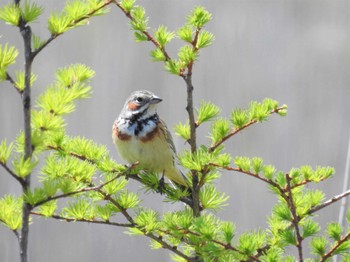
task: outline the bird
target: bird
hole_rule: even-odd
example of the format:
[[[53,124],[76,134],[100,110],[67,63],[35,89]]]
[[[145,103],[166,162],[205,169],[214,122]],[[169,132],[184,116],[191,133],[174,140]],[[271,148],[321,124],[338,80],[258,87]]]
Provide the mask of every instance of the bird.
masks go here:
[[[138,162],[138,166],[142,169],[146,171],[162,174],[162,178],[166,177],[176,184],[181,186],[188,187],[186,178],[176,166],[176,152],[172,137],[164,121],[160,119],[157,113],[157,105],[163,100],[152,92],[145,90],[132,92],[126,101],[121,112],[113,124],[112,133],[113,141],[121,158],[131,164]]]

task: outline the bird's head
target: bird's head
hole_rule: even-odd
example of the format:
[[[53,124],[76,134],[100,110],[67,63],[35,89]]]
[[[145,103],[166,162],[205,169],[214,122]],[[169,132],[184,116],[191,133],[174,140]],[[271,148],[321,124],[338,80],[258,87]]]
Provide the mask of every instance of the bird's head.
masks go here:
[[[156,106],[160,101],[161,103],[162,99],[151,92],[144,90],[140,90],[142,91],[137,91],[133,92],[127,100],[124,106],[123,112],[125,116],[129,118],[135,115],[142,115],[141,118],[146,118],[155,114],[156,112]]]

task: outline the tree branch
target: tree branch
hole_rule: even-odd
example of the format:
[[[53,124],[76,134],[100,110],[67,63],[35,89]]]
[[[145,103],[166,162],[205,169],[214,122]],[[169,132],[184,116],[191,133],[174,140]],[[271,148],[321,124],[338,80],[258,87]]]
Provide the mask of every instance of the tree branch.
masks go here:
[[[24,45],[24,56],[25,60],[24,64],[25,78],[24,89],[22,95],[22,99],[24,118],[24,160],[31,159],[33,152],[31,134],[31,86],[32,64],[33,60],[31,42],[32,38],[32,34],[31,27],[26,24],[21,15],[18,27],[23,39]],[[27,252],[28,248],[29,227],[30,213],[30,205],[24,201],[22,208],[22,225],[20,238],[19,238],[21,262],[27,262],[28,258]],[[31,180],[31,174],[28,174],[24,179],[24,183],[22,183],[22,190],[24,194],[30,188]],[[15,0],[15,4],[19,5],[19,1]]]
[[[23,186],[21,187],[25,186],[25,184],[24,179],[16,175],[14,171],[9,168],[6,164],[7,163],[4,163],[0,162],[0,165],[15,179]]]
[[[22,95],[23,91],[18,88],[15,82],[11,76],[10,76],[8,72],[6,72],[6,80],[10,82],[17,92],[21,95]]]
[[[136,166],[136,164],[132,164],[128,169],[121,173],[117,175],[113,178],[102,184],[97,186],[94,186],[83,188],[79,190],[63,194],[50,197],[47,198],[34,204],[32,207],[33,208],[37,207],[50,201],[58,199],[63,198],[77,194],[92,191],[97,191],[101,189],[105,186],[109,184],[115,180],[123,176],[128,172],[134,167]]]
[[[309,210],[308,214],[310,215],[332,204],[336,202],[341,199],[350,195],[350,190],[348,190],[344,192],[336,196],[335,196],[321,204],[314,207]]]
[[[112,0],[107,0],[109,1],[105,1],[99,8],[91,10],[89,13],[79,19],[75,20],[67,26],[69,27],[73,27],[79,23],[85,20],[89,19],[97,12],[109,5],[114,1]],[[59,36],[63,34],[63,33],[59,34],[53,34],[37,49],[32,52],[32,57],[34,58],[50,43]]]
[[[224,137],[219,141],[214,144],[210,147],[209,147],[208,151],[211,152],[212,152],[223,143],[230,138],[248,127],[258,122],[258,120],[251,120],[246,124],[241,127],[242,128],[233,129],[229,134]],[[285,109],[284,107],[280,107],[273,110],[269,113],[271,115]]]
[[[61,220],[67,222],[84,222],[94,224],[101,224],[114,226],[123,227],[134,227],[132,224],[128,223],[119,223],[110,221],[96,220],[90,220],[82,218],[82,219],[71,218],[65,217],[58,215],[53,215],[49,217],[54,219]],[[47,217],[45,215],[38,212],[33,212],[32,210],[31,214],[34,215],[43,217]]]
[[[291,181],[289,174],[286,174],[287,187],[288,193],[288,200],[287,202],[292,215],[292,221],[293,226],[295,229],[297,241],[296,245],[298,250],[299,260],[299,262],[303,262],[303,256],[302,243],[303,239],[300,233],[299,225],[299,221],[298,216],[296,212],[296,208],[294,203],[292,191],[290,183]]]
[[[171,58],[164,48],[159,43],[148,31],[144,30],[145,31],[141,31],[147,38],[148,41],[152,42],[155,47],[162,51],[163,54],[165,58],[165,61],[167,61],[171,60]],[[117,0],[113,0],[112,2],[114,2],[117,6],[131,21],[135,21],[134,17],[131,14],[131,13],[124,9],[122,6]]]
[[[262,177],[258,174],[257,174],[250,172],[241,170],[243,169],[227,166],[223,166],[213,163],[209,163],[209,165],[216,167],[217,167],[230,171],[234,171],[248,175],[256,178],[276,188],[282,193],[284,193],[284,189],[283,189],[276,183],[266,178]]]
[[[323,255],[320,261],[321,262],[327,261],[332,255],[333,257],[333,255],[337,249],[339,247],[346,241],[350,238],[350,232],[348,232],[345,236],[338,241],[336,245],[333,246],[330,250],[330,251]]]

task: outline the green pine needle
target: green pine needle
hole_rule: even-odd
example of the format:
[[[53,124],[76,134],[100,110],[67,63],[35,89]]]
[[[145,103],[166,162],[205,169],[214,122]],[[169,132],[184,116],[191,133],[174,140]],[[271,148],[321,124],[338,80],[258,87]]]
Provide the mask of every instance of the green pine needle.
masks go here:
[[[154,32],[154,36],[156,40],[157,40],[160,45],[160,48],[164,48],[167,43],[168,43],[174,38],[175,34],[174,32],[169,32],[165,26],[159,26],[157,30]]]
[[[15,84],[18,89],[18,90],[23,91],[25,87],[25,73],[21,71],[16,71],[15,74]],[[36,81],[37,77],[36,75],[32,73],[30,79],[30,86],[33,86],[34,82]]]
[[[69,17],[56,13],[52,13],[48,21],[48,28],[51,34],[54,35],[58,35],[62,34],[68,30],[71,22],[71,20]]]
[[[251,161],[252,169],[253,169],[255,174],[258,175],[263,169],[263,159],[256,157],[252,158]]]
[[[297,243],[296,236],[293,228],[288,228],[283,231],[280,232],[280,235],[282,239],[285,243],[289,245],[294,245],[294,247]]]
[[[212,240],[216,235],[219,232],[220,226],[218,219],[212,214],[210,213],[201,213],[203,214],[199,217],[194,219],[193,223],[193,227],[194,231],[199,233],[203,239],[204,240]],[[197,237],[196,238],[198,238],[195,240],[199,241],[202,240]]]
[[[148,39],[147,35],[146,35],[142,32],[138,31],[134,31],[134,35],[136,42],[140,42],[147,41]]]
[[[350,249],[350,241],[346,241],[344,242],[337,247],[334,253],[334,254],[339,255],[349,255]]]
[[[73,28],[86,24],[91,17],[101,15],[107,12],[108,8],[100,8],[104,5],[104,1],[94,0],[83,1],[77,0],[73,0],[68,2],[60,13],[54,13],[49,17],[48,24],[48,28],[50,32],[53,36],[59,35]]]
[[[239,129],[241,128],[249,122],[249,118],[247,112],[244,110],[240,109],[236,109],[232,112],[231,117],[231,121],[235,129]]]
[[[67,207],[63,208],[62,213],[63,216],[65,217],[77,219],[89,219],[93,217],[92,214],[92,209],[93,207],[89,201],[84,199],[78,199],[78,200],[74,202],[70,202]]]
[[[39,206],[39,213],[46,217],[52,217],[57,209],[57,201],[55,200],[51,201],[50,201],[44,204]]]
[[[184,124],[180,123],[176,125],[175,124],[174,130],[175,134],[181,137],[186,141],[188,141],[190,138],[190,128],[189,123]]]
[[[317,182],[330,178],[335,172],[334,168],[330,167],[317,167],[314,174],[313,181],[317,183]]]
[[[312,236],[319,232],[320,228],[320,227],[317,222],[314,221],[310,219],[308,219],[302,223],[302,234],[301,234],[303,238],[304,239],[308,237]]]
[[[134,220],[140,229],[141,228],[147,232],[147,233],[152,232],[159,228],[160,224],[159,218],[159,214],[155,211],[150,209],[148,210],[144,210],[139,213],[135,218]]]
[[[266,234],[262,232],[258,231],[259,232],[248,233],[244,233],[240,236],[239,241],[237,247],[238,250],[242,253],[249,256],[254,254],[258,248],[260,248],[264,245],[265,245],[266,238]]]
[[[327,247],[327,239],[324,237],[315,237],[314,239],[313,237],[310,244],[311,248],[311,252],[316,255],[322,256],[326,253]]]
[[[130,13],[133,8],[136,1],[134,0],[123,0],[119,2],[121,3],[120,4],[124,9],[127,13]]]
[[[105,221],[109,221],[113,214],[113,210],[111,209],[109,205],[97,205],[96,208],[96,216],[100,218]]]
[[[181,75],[182,68],[184,68],[183,63],[172,59],[165,62],[165,68],[169,73],[177,75]]]
[[[30,158],[26,159],[23,157],[18,158],[18,157],[14,159],[12,163],[13,165],[14,171],[19,177],[24,178],[30,174],[31,174],[33,170],[36,166],[38,163],[39,162],[35,160]]]
[[[32,123],[33,127],[42,131],[57,131],[61,130],[64,126],[65,125],[64,121],[60,116],[54,115],[45,111],[41,110],[42,111],[32,110]]]
[[[184,41],[188,43],[192,43],[193,39],[193,30],[191,26],[187,25],[184,26],[178,29],[177,34],[178,37]]]
[[[92,69],[83,64],[73,64],[71,65],[63,68],[59,68],[56,72],[56,77],[64,86],[68,87],[72,87],[75,83],[80,82],[86,82],[90,80],[90,79],[94,77],[95,73]]]
[[[250,172],[251,168],[251,160],[249,158],[245,157],[236,157],[234,160],[235,165],[240,169],[245,172]]]
[[[196,45],[196,48],[199,49],[204,48],[209,46],[213,43],[214,39],[214,35],[207,31],[203,30],[199,33]]]
[[[15,63],[15,60],[18,55],[18,50],[13,47],[9,47],[8,44],[5,44],[5,46],[0,45],[0,81],[3,81],[7,79],[7,69],[10,65]]]
[[[33,2],[31,3],[27,1],[25,1],[23,7],[21,8],[22,14],[22,19],[27,23],[34,22],[43,12],[43,7]]]
[[[178,53],[178,57],[180,62],[186,66],[193,62],[197,60],[198,56],[198,52],[191,47],[191,46],[186,45],[182,47],[181,47]]]
[[[18,26],[20,20],[21,14],[21,10],[19,6],[13,3],[10,3],[0,8],[0,20],[2,20],[8,24],[15,26]]]
[[[285,221],[290,222],[292,220],[292,216],[290,211],[289,208],[286,203],[282,202],[281,202],[277,204],[276,204],[273,209],[273,213],[276,217],[277,219],[281,221]]]
[[[106,182],[111,180],[114,179],[113,181],[104,186],[103,189],[110,195],[115,194],[125,188],[128,182],[125,178],[113,179],[117,176],[114,174],[106,174],[103,182],[105,183]]]
[[[220,119],[215,120],[212,125],[211,128],[211,137],[212,141],[214,144],[220,141],[226,136],[228,135],[231,129],[230,124],[228,120],[223,118],[218,118]]]
[[[187,19],[189,24],[196,27],[200,29],[201,28],[212,19],[212,15],[203,7],[199,6],[195,8],[188,17]]]
[[[200,201],[204,209],[209,209],[217,211],[222,209],[223,207],[227,205],[226,201],[228,200],[229,196],[227,196],[223,193],[216,191],[216,189],[214,185],[209,185],[209,184],[202,188],[200,192]]]
[[[278,111],[278,114],[281,116],[286,116],[287,114],[287,105],[283,104],[285,105],[282,105],[282,109]]]
[[[133,19],[130,22],[133,29],[133,30],[142,32],[148,29],[148,19],[146,16],[146,12],[144,8],[140,6],[135,6],[131,11],[131,15]]]
[[[233,239],[235,235],[235,225],[233,223],[229,222],[223,222],[221,227],[222,233],[224,239],[227,244],[230,244]]]
[[[163,51],[161,49],[157,48],[153,50],[152,50],[150,54],[150,57],[151,55],[153,61],[162,61],[162,62],[166,61],[166,58]]]
[[[210,102],[208,102],[202,101],[199,109],[196,109],[197,115],[197,125],[199,125],[205,122],[213,120],[219,113],[220,112],[220,108],[214,104]]]
[[[334,222],[327,225],[327,233],[333,240],[338,241],[341,239],[341,235],[343,230],[341,226],[337,223]]]
[[[276,172],[276,168],[274,166],[270,165],[265,165],[263,168],[263,174],[267,179],[271,180]]]
[[[116,200],[122,208],[127,209],[129,209],[137,207],[140,202],[140,201],[137,194],[133,192],[129,192],[126,190],[119,194]]]
[[[6,195],[1,198],[0,199],[0,219],[1,223],[12,230],[17,230],[21,228],[22,224],[22,208],[23,202],[22,198],[15,198],[14,196],[10,195]]]
[[[10,157],[13,150],[13,143],[10,143],[8,146],[5,138],[0,144],[0,163],[1,163],[5,164],[8,160]]]
[[[32,191],[29,191],[25,192],[24,196],[24,200],[28,203],[32,205],[33,205],[47,198],[47,196],[43,188],[36,188]]]

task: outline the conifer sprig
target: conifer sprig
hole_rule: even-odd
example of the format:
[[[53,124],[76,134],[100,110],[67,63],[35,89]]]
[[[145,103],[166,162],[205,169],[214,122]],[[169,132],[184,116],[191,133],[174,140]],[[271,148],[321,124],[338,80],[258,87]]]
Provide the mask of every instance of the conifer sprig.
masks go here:
[[[247,111],[239,109],[234,110],[232,114],[231,121],[234,127],[232,128],[230,132],[227,132],[227,124],[224,128],[220,140],[218,136],[214,136],[213,139],[214,143],[209,147],[209,151],[213,151],[229,139],[238,133],[250,126],[256,123],[261,122],[267,119],[267,117],[273,114],[278,114],[284,116],[286,112],[287,107],[284,105],[278,108],[278,104],[273,103],[275,107],[271,107],[273,100],[266,99],[261,103],[252,103],[251,107]]]

